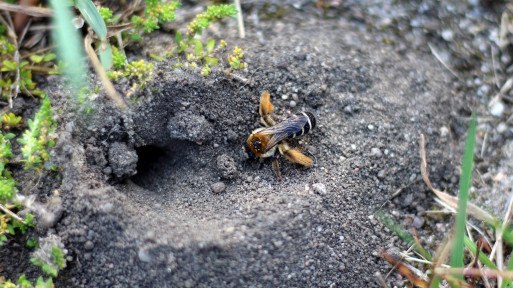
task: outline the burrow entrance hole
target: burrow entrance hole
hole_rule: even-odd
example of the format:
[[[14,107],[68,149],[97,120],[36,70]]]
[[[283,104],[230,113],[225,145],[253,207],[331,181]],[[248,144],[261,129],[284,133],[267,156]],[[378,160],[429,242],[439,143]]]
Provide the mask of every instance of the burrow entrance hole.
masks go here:
[[[162,147],[154,145],[149,145],[136,148],[137,155],[138,155],[137,170],[137,174],[130,179],[135,183],[143,188],[153,191],[170,177],[168,176],[175,174],[176,172],[185,161],[183,161],[187,155],[187,144],[180,141],[180,143],[176,143],[167,147]],[[181,147],[177,149],[172,149],[168,147]]]

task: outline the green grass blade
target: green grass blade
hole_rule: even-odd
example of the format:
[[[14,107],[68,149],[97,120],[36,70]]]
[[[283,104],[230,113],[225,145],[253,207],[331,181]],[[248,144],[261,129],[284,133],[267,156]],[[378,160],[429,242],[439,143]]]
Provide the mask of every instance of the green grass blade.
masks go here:
[[[501,287],[503,288],[508,287],[512,287],[512,279],[507,278],[503,278],[502,286]],[[512,252],[509,259],[506,269],[508,271],[512,271],[513,269],[513,252]]]
[[[110,45],[107,40],[107,29],[104,21],[96,7],[91,0],[76,0],[75,5],[79,10],[82,15],[87,22],[92,28],[100,39],[101,39],[101,43],[99,51],[99,57],[103,67],[105,70],[109,70],[113,64],[112,51]]]
[[[513,233],[510,227],[506,226],[504,229],[502,239],[503,237],[503,241],[507,243],[510,247],[513,247]],[[513,287],[512,283],[513,283],[512,279],[504,278],[503,277],[503,282],[501,287],[505,288],[506,287]],[[508,271],[513,271],[513,252],[512,252],[509,259],[506,269]],[[502,229],[502,227],[495,227],[495,229]]]
[[[107,35],[107,29],[105,23],[103,19],[94,5],[91,0],[75,0],[75,5],[79,10],[82,15],[87,22],[93,29],[100,39],[106,39]]]
[[[77,32],[72,24],[72,15],[71,10],[65,1],[57,0],[51,0],[50,2],[51,6],[55,13],[53,20],[55,28],[53,31],[53,36],[54,40],[57,45],[57,54],[64,64],[64,72],[67,76],[73,89],[79,89],[86,82],[83,75],[87,75],[85,68],[85,63],[81,60],[85,58],[82,44]]]
[[[484,253],[480,252],[479,255],[479,259],[481,262],[482,263],[491,269],[497,269],[497,267]],[[464,243],[471,252],[475,255],[477,254],[477,248],[476,244],[471,241],[466,235],[464,238]]]
[[[440,276],[434,276],[433,280],[431,282],[430,288],[439,288],[440,280],[441,280]]]
[[[474,157],[475,138],[476,116],[474,111],[472,114],[472,119],[467,134],[463,158],[462,171],[460,178],[460,188],[458,198],[458,209],[456,217],[456,225],[454,239],[454,245],[451,253],[450,264],[453,267],[463,267],[464,242],[466,226],[466,212],[468,197],[468,192],[470,187]],[[462,279],[464,277],[460,276],[458,277]]]
[[[106,71],[110,69],[113,65],[113,58],[111,45],[107,42],[108,43],[103,44],[103,42],[99,50],[99,55],[100,61],[102,64],[102,66]]]
[[[413,237],[405,230],[390,217],[384,213],[377,213],[378,216],[385,226],[395,233],[404,241],[408,243],[408,245],[413,246],[416,251],[429,261],[432,261],[432,258],[428,251],[423,248],[423,247],[418,245],[415,241]]]

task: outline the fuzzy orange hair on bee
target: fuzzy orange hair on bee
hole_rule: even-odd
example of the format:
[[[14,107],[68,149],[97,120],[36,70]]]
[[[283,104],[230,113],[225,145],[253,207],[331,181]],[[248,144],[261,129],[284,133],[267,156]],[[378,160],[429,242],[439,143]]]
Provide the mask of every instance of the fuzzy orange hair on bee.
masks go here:
[[[309,112],[301,112],[293,115],[278,123],[275,122],[271,115],[274,107],[270,99],[270,95],[268,91],[264,91],[261,95],[260,100],[259,113],[261,117],[260,120],[265,127],[254,130],[248,138],[247,143],[249,150],[257,157],[265,158],[281,154],[289,161],[308,167],[313,165],[313,160],[302,153],[299,149],[290,147],[287,140],[301,136],[310,132],[316,126],[316,120],[313,114]],[[279,163],[277,157],[273,162],[273,169],[281,180],[281,174],[279,168]]]

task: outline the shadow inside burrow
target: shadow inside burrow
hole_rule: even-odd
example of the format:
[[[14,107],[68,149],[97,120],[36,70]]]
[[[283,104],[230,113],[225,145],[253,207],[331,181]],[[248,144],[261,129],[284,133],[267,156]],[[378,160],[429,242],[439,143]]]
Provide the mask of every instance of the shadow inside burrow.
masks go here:
[[[195,154],[194,149],[188,141],[178,140],[172,140],[169,144],[164,146],[156,145],[148,145],[136,148],[138,157],[137,168],[137,173],[130,178],[134,183],[143,188],[154,192],[161,191],[160,187],[163,185],[174,184],[177,178],[182,177],[181,172],[184,169],[188,170],[193,168],[186,166],[193,163],[187,160]]]

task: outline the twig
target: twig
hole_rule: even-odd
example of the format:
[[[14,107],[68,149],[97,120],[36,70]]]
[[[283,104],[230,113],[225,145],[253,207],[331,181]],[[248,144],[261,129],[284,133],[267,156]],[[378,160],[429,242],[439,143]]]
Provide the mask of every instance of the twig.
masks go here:
[[[503,220],[502,227],[496,231],[496,241],[494,245],[490,254],[490,260],[494,261],[492,260],[496,254],[497,262],[496,260],[498,270],[503,270],[503,238],[502,238],[504,230],[507,228],[507,224],[512,216],[513,206],[513,191],[512,191],[509,198],[507,211],[504,216]],[[497,281],[498,287],[502,287],[502,278],[499,274]]]
[[[2,210],[2,211],[18,221],[23,222],[21,223],[26,224],[25,220],[20,217],[16,214],[11,211],[6,207],[4,205],[0,204],[0,210]]]
[[[32,52],[21,55],[21,59],[24,59],[36,54],[41,54],[47,51],[55,49],[56,46],[54,45],[51,46],[42,48]]]
[[[33,6],[21,5],[11,4],[4,2],[0,2],[0,10],[22,13],[28,15],[36,17],[49,17],[53,16],[53,10],[49,8],[37,7]]]
[[[471,222],[467,221],[467,225],[471,227],[473,229],[479,234],[482,239],[484,239],[488,246],[492,246],[491,243],[490,239],[486,236],[482,230],[473,224]]]
[[[486,144],[488,139],[489,131],[486,131],[484,136],[483,139],[482,147],[481,148],[480,157],[483,158],[486,148]]]
[[[30,70],[33,72],[43,74],[48,74],[52,71],[54,71],[57,69],[54,67],[47,67],[39,66],[27,65],[23,67],[25,68],[24,69]]]
[[[494,74],[494,82],[497,88],[499,88],[499,83],[497,74],[496,59],[495,61],[496,56],[494,52],[494,48],[492,45],[490,48],[492,61],[492,65]]]
[[[239,31],[239,37],[243,39],[244,37],[245,39],[245,29],[243,19],[242,11],[241,7],[240,0],[234,0],[235,4],[235,7],[238,12],[237,13],[237,19]]]
[[[375,275],[378,278],[379,282],[382,286],[382,287],[387,288],[388,288],[388,287],[385,280],[380,272],[376,272]]]
[[[508,92],[513,86],[513,77],[507,80],[501,88],[499,92],[499,93],[496,94],[490,102],[489,101],[488,107],[492,107],[496,102],[500,100],[500,98]]]
[[[15,47],[14,55],[13,57],[16,64],[15,78],[12,84],[10,85],[9,90],[8,98],[9,108],[13,109],[12,99],[16,97],[20,90],[19,86],[20,80],[20,62],[19,45],[16,33],[15,34],[14,28],[10,14],[5,11],[4,12],[5,17],[6,15],[6,19],[0,15],[0,21],[7,29],[7,34],[13,43]]]
[[[434,49],[430,43],[428,43],[428,47],[429,47],[432,53],[439,62],[453,75],[460,80],[462,79],[456,74],[456,72],[451,69],[445,62],[441,57],[438,52]]]
[[[401,261],[400,259],[399,263],[395,264],[392,268],[387,274],[385,277],[385,279],[388,279],[390,276],[396,269],[400,264],[400,260],[401,262],[404,258],[402,254],[401,257]],[[414,245],[410,246],[408,250],[405,252],[406,254],[413,250],[414,249]]]
[[[483,277],[486,275],[488,278],[495,279],[499,277],[513,279],[513,271],[503,271],[492,269],[485,269],[484,268],[482,272],[479,268],[444,268],[438,267],[433,270],[434,274],[442,277],[452,275],[462,275],[466,277]]]
[[[121,96],[115,89],[112,83],[108,78],[106,73],[101,64],[94,50],[91,45],[92,43],[92,31],[90,31],[84,40],[84,44],[85,50],[89,57],[93,66],[93,67],[100,78],[104,86],[106,92],[109,97],[116,105],[116,106],[122,110],[126,110],[129,106],[124,97]]]
[[[499,48],[500,48],[502,52],[509,42],[507,39],[507,35],[509,34],[509,29],[507,28],[509,23],[508,18],[509,18],[507,13],[504,11],[501,16],[501,23],[499,33]]]

